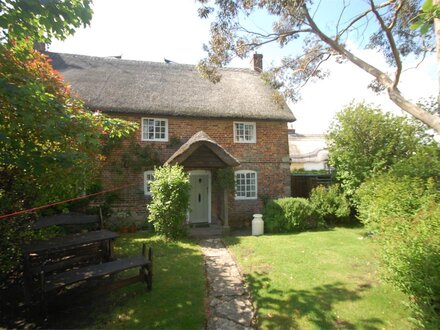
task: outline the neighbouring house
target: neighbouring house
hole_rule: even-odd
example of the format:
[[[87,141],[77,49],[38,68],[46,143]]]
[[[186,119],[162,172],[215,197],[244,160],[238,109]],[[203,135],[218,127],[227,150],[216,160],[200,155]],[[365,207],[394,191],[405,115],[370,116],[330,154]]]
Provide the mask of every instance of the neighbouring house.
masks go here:
[[[112,205],[118,212],[130,212],[131,216],[145,220],[146,204],[150,198],[149,183],[153,178],[154,165],[181,163],[190,174],[191,190],[190,210],[188,217],[189,223],[222,223],[237,227],[249,225],[253,214],[262,212],[262,198],[290,196],[290,166],[287,123],[296,120],[282,98],[261,79],[262,54],[255,54],[252,61],[254,69],[241,69],[227,68],[220,71],[222,78],[219,83],[214,84],[202,78],[194,66],[188,65],[159,63],[54,53],[48,53],[52,60],[53,67],[63,75],[65,79],[86,103],[89,108],[101,111],[109,115],[137,122],[141,126],[133,138],[124,140],[119,146],[115,146],[109,154],[103,169],[102,182],[104,189],[131,183],[135,185],[119,192]],[[235,175],[235,193],[227,195],[216,186],[216,173],[219,168],[233,168]]]
[[[329,170],[328,163],[328,157],[329,155],[325,135],[321,134],[297,134],[294,129],[289,129],[289,147],[291,163],[291,170],[303,170],[307,171],[320,170]]]

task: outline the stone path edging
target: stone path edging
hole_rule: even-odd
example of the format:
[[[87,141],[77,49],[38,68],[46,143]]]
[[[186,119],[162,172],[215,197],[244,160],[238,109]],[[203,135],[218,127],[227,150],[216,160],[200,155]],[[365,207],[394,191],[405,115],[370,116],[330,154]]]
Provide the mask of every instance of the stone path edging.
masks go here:
[[[234,260],[220,238],[213,238],[200,241],[205,261],[205,266],[208,284],[208,303],[207,330],[228,329],[256,329],[255,322],[255,313],[250,296],[244,285],[244,281]]]

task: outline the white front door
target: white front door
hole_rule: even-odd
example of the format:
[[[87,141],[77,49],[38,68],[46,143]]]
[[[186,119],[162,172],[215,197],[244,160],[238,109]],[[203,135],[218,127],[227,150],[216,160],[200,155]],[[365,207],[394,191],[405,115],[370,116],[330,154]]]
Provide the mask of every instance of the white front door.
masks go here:
[[[206,171],[194,171],[190,173],[190,177],[191,191],[190,200],[189,223],[210,223],[211,221],[210,207],[211,199],[211,179],[210,172]]]

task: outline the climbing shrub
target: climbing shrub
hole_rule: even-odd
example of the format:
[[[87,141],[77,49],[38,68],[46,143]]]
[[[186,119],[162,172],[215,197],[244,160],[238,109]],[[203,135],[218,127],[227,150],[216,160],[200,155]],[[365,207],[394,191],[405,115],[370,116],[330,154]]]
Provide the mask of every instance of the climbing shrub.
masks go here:
[[[321,186],[316,187],[311,191],[309,199],[311,205],[315,210],[323,219],[327,224],[333,224],[337,223],[346,222],[350,219],[350,208],[349,203],[347,199],[339,190],[337,185],[332,185],[327,187]]]
[[[149,220],[153,225],[155,229],[159,234],[163,235],[168,239],[174,240],[182,237],[186,235],[185,221],[188,209],[190,193],[189,173],[184,172],[183,167],[176,165],[173,166],[165,166],[155,169],[154,174],[154,180],[150,184],[152,195],[152,202],[147,206],[149,213]]]
[[[265,227],[268,232],[292,232],[318,228],[318,227],[322,225],[322,217],[314,209],[308,200],[304,198],[279,198],[281,199],[270,200],[265,206],[263,212],[263,218],[265,222]]]

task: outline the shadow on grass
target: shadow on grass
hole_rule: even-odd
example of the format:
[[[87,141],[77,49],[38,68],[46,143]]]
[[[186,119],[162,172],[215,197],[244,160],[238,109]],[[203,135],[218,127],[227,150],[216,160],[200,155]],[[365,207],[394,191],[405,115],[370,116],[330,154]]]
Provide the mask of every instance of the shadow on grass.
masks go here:
[[[59,329],[90,328],[134,329],[139,328],[172,328],[176,329],[203,328],[204,320],[204,295],[205,283],[203,269],[203,258],[196,244],[189,242],[167,242],[158,237],[140,233],[123,235],[116,241],[115,250],[117,256],[122,257],[139,254],[143,243],[154,248],[154,269],[153,290],[148,292],[145,283],[138,283],[116,290],[95,296],[94,287],[87,291],[73,290],[70,295],[62,294],[51,302],[47,320],[43,321],[27,310],[18,311],[21,302],[17,300],[15,312],[10,308],[9,313],[0,324],[0,328],[20,328],[28,326],[32,328],[55,328]],[[137,274],[138,270],[134,269],[124,274],[119,274],[124,276]],[[98,281],[98,287],[102,287],[103,280]],[[21,295],[21,289],[15,293]]]
[[[333,309],[335,304],[346,301],[355,301],[361,299],[361,293],[370,289],[370,285],[361,285],[353,290],[348,289],[343,283],[337,282],[315,287],[310,290],[297,290],[293,289],[286,291],[277,289],[272,287],[270,278],[264,273],[256,273],[245,276],[252,291],[254,300],[256,302],[259,324],[264,328],[280,328],[299,329],[303,328],[300,318],[305,318],[316,327],[322,329],[336,329],[340,328],[347,329],[365,329],[370,330],[383,328],[385,322],[378,318],[373,318],[363,319],[354,324],[351,323],[338,317]]]

